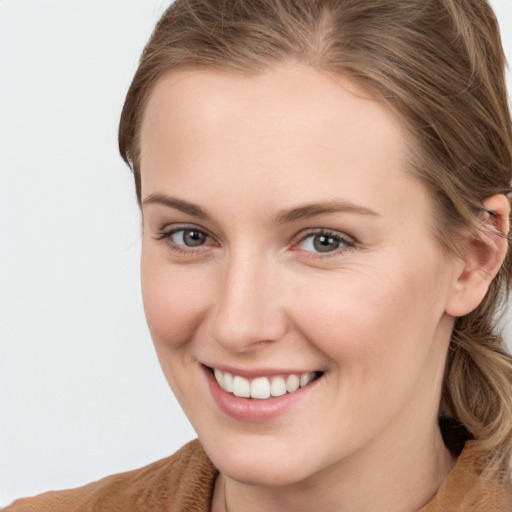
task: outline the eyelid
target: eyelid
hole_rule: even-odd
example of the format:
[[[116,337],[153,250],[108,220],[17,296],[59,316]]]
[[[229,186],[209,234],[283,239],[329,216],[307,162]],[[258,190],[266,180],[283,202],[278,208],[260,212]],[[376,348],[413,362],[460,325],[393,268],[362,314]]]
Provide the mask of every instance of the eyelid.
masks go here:
[[[357,245],[357,240],[353,237],[343,232],[327,228],[309,228],[303,230],[295,236],[291,246],[291,250],[300,251],[306,254],[308,258],[317,259],[327,258],[335,256],[339,256],[347,251],[351,250]],[[156,232],[155,240],[163,241],[168,245],[170,249],[176,252],[192,255],[204,251],[213,246],[218,246],[219,244],[214,236],[206,229],[195,224],[190,223],[172,224]],[[331,251],[323,252],[311,251],[302,249],[298,246],[309,237],[316,235],[325,235],[336,239],[341,242],[341,246]],[[208,241],[204,244],[196,247],[190,247],[183,244],[176,243],[172,238],[174,234],[188,230],[196,230],[206,235]]]
[[[159,236],[165,237],[182,230],[196,230],[201,232],[210,237],[212,237],[208,230],[202,227],[192,223],[174,223],[165,226],[161,229],[156,230],[156,234]]]
[[[209,231],[194,224],[182,223],[184,224],[173,224],[157,231],[154,238],[158,241],[163,241],[168,245],[170,249],[175,251],[189,254],[193,254],[206,249],[213,244],[207,242],[203,245],[195,247],[190,247],[181,244],[177,244],[172,238],[173,235],[181,231],[198,231],[206,235],[207,239],[215,242],[215,237],[209,233]]]
[[[296,238],[296,240],[292,245],[292,249],[298,251],[302,251],[309,254],[311,258],[323,258],[336,256],[354,248],[356,246],[357,242],[355,238],[342,232],[336,230],[325,228],[311,228],[301,232]],[[323,253],[319,252],[303,250],[298,247],[300,243],[304,242],[308,238],[315,235],[325,235],[339,240],[342,242],[342,246],[334,250]]]

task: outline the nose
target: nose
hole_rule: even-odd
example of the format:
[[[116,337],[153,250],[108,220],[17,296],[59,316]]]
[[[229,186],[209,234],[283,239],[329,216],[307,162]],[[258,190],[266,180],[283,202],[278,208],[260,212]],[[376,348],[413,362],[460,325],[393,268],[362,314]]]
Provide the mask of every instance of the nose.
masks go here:
[[[218,284],[217,300],[213,310],[211,325],[211,335],[213,339],[227,350],[240,353],[251,351],[270,343],[278,341],[285,335],[287,328],[284,301],[277,265],[255,255],[246,254],[232,259],[227,263]]]

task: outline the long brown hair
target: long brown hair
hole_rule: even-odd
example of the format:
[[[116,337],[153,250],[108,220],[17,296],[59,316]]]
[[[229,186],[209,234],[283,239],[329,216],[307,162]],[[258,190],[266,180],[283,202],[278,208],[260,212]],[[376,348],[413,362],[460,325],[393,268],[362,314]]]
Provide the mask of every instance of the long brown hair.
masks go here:
[[[477,234],[482,201],[496,194],[509,194],[512,180],[512,134],[504,74],[505,61],[496,18],[486,0],[177,0],[163,15],[144,51],[137,71],[128,92],[120,121],[119,144],[121,155],[134,172],[137,195],[140,202],[139,134],[146,103],[157,80],[170,71],[190,67],[225,69],[245,73],[255,73],[288,60],[300,61],[320,70],[343,75],[363,86],[371,95],[390,106],[405,122],[411,135],[411,171],[428,185],[435,200],[437,219],[437,236],[448,250],[460,252],[462,230],[472,229]],[[512,453],[512,361],[505,349],[496,321],[498,312],[508,296],[512,273],[512,256],[509,252],[485,299],[475,311],[456,320],[445,371],[443,398],[452,415],[463,424],[488,456],[488,470],[504,470]]]

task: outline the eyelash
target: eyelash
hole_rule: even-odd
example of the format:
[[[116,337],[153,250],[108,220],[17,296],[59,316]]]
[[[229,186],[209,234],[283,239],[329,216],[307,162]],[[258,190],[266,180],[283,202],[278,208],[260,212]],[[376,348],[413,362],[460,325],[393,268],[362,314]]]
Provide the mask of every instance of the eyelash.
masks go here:
[[[207,233],[203,230],[196,227],[192,225],[184,225],[165,231],[159,232],[155,240],[166,242],[168,246],[172,251],[180,254],[193,255],[198,253],[204,250],[204,245],[199,246],[196,248],[192,247],[188,247],[184,245],[178,244],[171,239],[176,234],[180,232],[194,231],[203,234],[207,239],[212,237]],[[186,249],[183,247],[187,247]]]
[[[356,246],[356,242],[353,238],[331,230],[318,228],[318,229],[310,230],[304,234],[295,242],[291,246],[292,250],[299,251],[299,246],[307,240],[316,236],[323,236],[333,240],[341,245],[331,251],[327,251],[323,253],[319,251],[303,251],[308,254],[307,258],[322,259],[340,255],[352,249]],[[182,232],[196,232],[204,235],[206,240],[213,238],[205,231],[193,225],[186,225],[173,228],[167,231],[163,231],[157,234],[156,240],[161,241],[165,241],[170,249],[176,253],[188,255],[195,255],[205,250],[205,243],[196,248],[176,243],[172,238],[176,234]]]
[[[304,251],[310,258],[321,259],[332,257],[339,256],[352,249],[356,246],[356,242],[353,238],[338,232],[326,229],[314,229],[316,230],[311,230],[300,237],[298,241],[292,245],[292,250],[301,250],[296,248],[308,239],[317,236],[323,236],[333,240],[340,245],[332,251],[328,251],[323,253],[319,251]]]

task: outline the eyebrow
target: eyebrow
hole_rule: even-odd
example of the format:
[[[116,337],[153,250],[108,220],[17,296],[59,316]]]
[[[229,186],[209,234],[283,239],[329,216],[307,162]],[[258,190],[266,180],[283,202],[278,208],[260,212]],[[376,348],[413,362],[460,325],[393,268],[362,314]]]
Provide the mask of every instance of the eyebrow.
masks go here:
[[[273,224],[284,224],[306,219],[325,214],[336,213],[348,213],[373,216],[381,216],[377,212],[367,207],[344,200],[335,200],[327,202],[307,204],[279,211],[273,218]],[[150,204],[158,204],[166,206],[196,217],[202,219],[211,219],[211,215],[206,210],[195,204],[184,200],[161,194],[151,194],[141,202],[143,207]]]
[[[282,210],[274,217],[274,223],[281,224],[298,221],[325,214],[336,213],[349,213],[363,215],[375,216],[379,217],[381,215],[369,208],[344,200],[333,200],[333,201],[309,204],[288,209]]]
[[[158,204],[166,206],[202,219],[209,219],[211,216],[204,209],[193,203],[183,200],[160,194],[151,194],[142,201],[142,207],[152,204]]]

